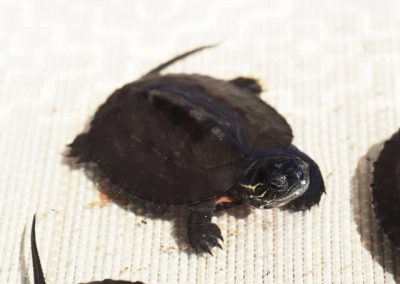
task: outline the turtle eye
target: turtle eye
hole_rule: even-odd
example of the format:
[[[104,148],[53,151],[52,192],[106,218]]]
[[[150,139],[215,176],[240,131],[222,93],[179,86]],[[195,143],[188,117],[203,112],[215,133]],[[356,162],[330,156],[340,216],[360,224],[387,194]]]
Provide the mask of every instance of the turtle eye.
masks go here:
[[[286,189],[286,188],[288,185],[288,181],[286,176],[281,174],[277,174],[273,176],[272,176],[270,181],[269,184],[271,188],[278,191]]]
[[[294,172],[294,176],[299,180],[304,180],[304,175],[303,171],[299,170],[297,170]]]

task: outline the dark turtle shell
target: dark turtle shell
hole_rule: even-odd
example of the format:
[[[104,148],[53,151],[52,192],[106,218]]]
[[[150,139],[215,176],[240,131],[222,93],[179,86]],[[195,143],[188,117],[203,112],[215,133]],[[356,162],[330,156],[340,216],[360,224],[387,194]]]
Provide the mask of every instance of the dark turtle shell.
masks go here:
[[[172,205],[194,203],[207,200],[222,194],[233,186],[249,163],[252,153],[258,149],[279,146],[289,146],[292,141],[292,131],[285,119],[274,109],[255,95],[231,81],[218,80],[207,76],[179,74],[162,75],[153,72],[134,82],[130,83],[115,91],[97,111],[91,123],[88,132],[78,136],[71,145],[70,155],[78,158],[81,163],[94,162],[106,178],[119,188],[126,194],[157,203]]]
[[[372,187],[373,203],[378,223],[390,240],[398,247],[400,247],[400,164],[400,130],[389,139],[389,140],[385,142],[384,147],[379,156],[374,166],[373,181]]]

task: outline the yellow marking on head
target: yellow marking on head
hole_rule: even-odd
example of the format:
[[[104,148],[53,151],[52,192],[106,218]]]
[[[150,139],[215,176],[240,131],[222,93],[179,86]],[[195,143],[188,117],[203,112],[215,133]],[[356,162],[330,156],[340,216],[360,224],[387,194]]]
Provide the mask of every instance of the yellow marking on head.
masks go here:
[[[261,198],[265,196],[267,192],[268,191],[264,191],[261,195],[257,196]]]
[[[262,183],[258,183],[254,185],[250,185],[239,183],[239,185],[245,188],[252,190],[254,192],[259,185],[262,185]]]

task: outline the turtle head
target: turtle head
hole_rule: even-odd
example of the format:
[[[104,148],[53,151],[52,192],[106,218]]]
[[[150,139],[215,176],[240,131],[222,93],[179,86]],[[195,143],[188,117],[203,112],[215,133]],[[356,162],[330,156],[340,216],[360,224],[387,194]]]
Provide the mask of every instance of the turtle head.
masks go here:
[[[308,189],[310,181],[309,174],[309,164],[299,157],[280,155],[270,155],[256,160],[246,169],[237,186],[234,188],[232,193],[243,202],[261,208],[270,208],[282,206],[300,196]]]

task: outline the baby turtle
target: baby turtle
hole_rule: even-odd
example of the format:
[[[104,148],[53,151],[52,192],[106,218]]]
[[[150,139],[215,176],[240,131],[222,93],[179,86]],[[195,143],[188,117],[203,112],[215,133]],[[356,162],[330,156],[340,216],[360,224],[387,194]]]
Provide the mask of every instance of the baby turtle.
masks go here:
[[[210,46],[206,46],[189,51],[170,60],[149,72],[141,78],[118,89],[98,108],[87,132],[77,136],[70,146],[69,156],[77,158],[78,163],[94,163],[105,177],[127,197],[132,196],[158,204],[171,205],[187,205],[190,211],[188,222],[188,238],[191,245],[197,252],[211,252],[211,247],[220,246],[218,239],[223,239],[219,227],[210,221],[214,211],[242,203],[261,208],[271,208],[287,204],[292,210],[304,210],[319,202],[324,189],[324,182],[317,164],[309,157],[292,145],[292,131],[286,120],[273,108],[259,98],[262,89],[255,79],[241,77],[231,80],[222,80],[202,75],[173,74],[161,75],[160,71],[175,62]]]
[[[378,158],[374,165],[373,180],[372,188],[373,204],[375,211],[378,224],[383,231],[394,244],[396,247],[400,247],[400,164],[400,130],[385,142],[383,149],[380,153]]]
[[[31,246],[32,260],[33,268],[34,284],[46,284],[45,278],[44,275],[41,264],[38,250],[36,242],[36,233],[35,229],[36,221],[36,217],[35,215],[32,222],[31,233]],[[106,280],[90,282],[85,284],[144,284],[143,282],[139,281],[132,282],[123,280],[119,280],[105,279]]]

